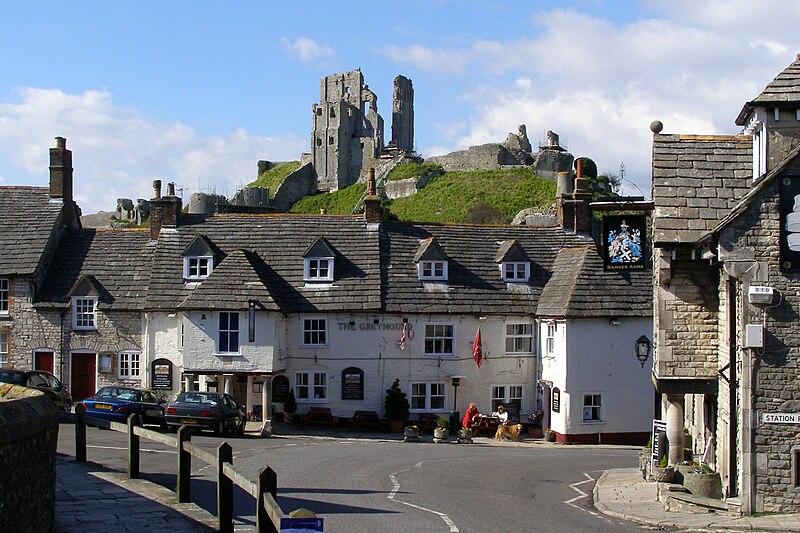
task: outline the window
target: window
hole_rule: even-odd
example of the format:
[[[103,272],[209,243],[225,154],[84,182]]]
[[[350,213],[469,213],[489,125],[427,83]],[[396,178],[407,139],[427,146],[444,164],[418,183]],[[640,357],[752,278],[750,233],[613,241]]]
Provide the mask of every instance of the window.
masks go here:
[[[9,342],[9,336],[8,332],[0,332],[0,367],[8,367]]]
[[[583,422],[598,422],[602,421],[602,410],[601,412],[602,400],[600,394],[584,394],[583,407]]]
[[[447,280],[448,274],[448,262],[443,260],[423,260],[418,263],[418,274],[420,280]]]
[[[219,312],[219,340],[218,349],[219,353],[239,353],[239,313],[235,312]]]
[[[327,372],[298,372],[295,376],[295,382],[296,400],[299,402],[312,403],[316,402],[321,403],[328,401],[327,388]]]
[[[97,298],[88,297],[74,297],[72,303],[72,328],[78,330],[93,330],[97,328],[96,323],[96,314]]]
[[[496,385],[492,387],[492,396],[491,405],[492,411],[496,411],[497,407],[501,404],[513,404],[517,406],[517,413],[522,411],[523,385]]]
[[[121,352],[119,355],[119,378],[122,380],[137,380],[141,378],[140,352]]]
[[[9,280],[4,278],[0,278],[0,315],[8,314],[9,310]]]
[[[453,355],[453,345],[454,329],[453,325],[447,324],[427,324],[425,327],[425,355]]]
[[[318,319],[303,319],[303,346],[323,346],[327,345],[327,321],[323,317]]]
[[[432,383],[411,383],[411,393],[410,406],[412,411],[424,412],[425,411],[441,411],[446,409],[446,388],[445,383],[438,382]]]
[[[213,258],[209,256],[188,256],[184,258],[184,278],[187,280],[202,280],[207,278],[213,270]]]
[[[509,282],[526,283],[529,279],[529,262],[504,262],[502,265],[503,280]]]
[[[545,344],[545,352],[547,355],[551,355],[555,353],[555,338],[557,327],[555,323],[548,323],[547,326],[547,334]]]
[[[533,326],[529,323],[519,323],[515,324],[506,324],[506,353],[524,353],[528,354],[533,352]]]
[[[333,257],[327,257],[325,258],[306,258],[304,261],[305,265],[304,280],[311,281],[333,281]]]

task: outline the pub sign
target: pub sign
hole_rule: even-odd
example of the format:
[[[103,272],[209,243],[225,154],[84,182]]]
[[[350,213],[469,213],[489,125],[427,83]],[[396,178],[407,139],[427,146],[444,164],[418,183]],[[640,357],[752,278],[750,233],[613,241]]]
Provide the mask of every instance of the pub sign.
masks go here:
[[[785,272],[800,272],[800,176],[784,176],[781,181],[780,198],[780,245],[779,249],[781,270]]]
[[[646,217],[642,215],[617,215],[603,217],[603,244],[604,266],[605,270],[644,270],[646,266],[646,260],[647,256],[643,239],[646,234]]]
[[[274,402],[283,403],[287,401],[290,388],[290,384],[288,378],[282,375],[278,375],[272,381],[272,397],[271,401]]]
[[[152,388],[159,390],[172,390],[173,386],[172,385],[173,365],[171,361],[165,358],[157,358],[152,363]]]
[[[349,367],[342,371],[342,400],[364,400],[364,373],[361,369],[354,367]]]

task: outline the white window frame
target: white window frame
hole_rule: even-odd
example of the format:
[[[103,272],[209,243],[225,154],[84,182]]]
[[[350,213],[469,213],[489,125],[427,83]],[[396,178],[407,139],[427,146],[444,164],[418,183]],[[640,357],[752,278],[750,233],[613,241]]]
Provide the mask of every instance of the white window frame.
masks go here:
[[[299,371],[295,373],[295,386],[294,384],[295,398],[297,403],[329,403],[328,372],[324,371],[310,370],[312,371]]]
[[[511,322],[506,323],[505,340],[505,354],[530,354],[534,353],[535,347],[535,341],[534,334],[535,328],[533,323],[527,322]],[[517,349],[520,343],[526,343],[530,346],[528,350],[522,349]],[[519,328],[527,329],[527,333],[524,331],[520,332]]]
[[[491,406],[492,412],[497,411],[497,405],[515,403],[519,406],[519,412],[523,413],[524,385],[510,384],[496,384],[491,386]]]
[[[546,323],[545,353],[547,355],[554,355],[556,346],[556,335],[558,330],[556,322]]]
[[[584,392],[582,396],[583,400],[582,405],[582,423],[589,424],[604,422],[603,413],[603,394],[598,392]],[[589,403],[587,406],[587,399],[589,399]],[[594,416],[595,411],[597,416],[595,418]]]
[[[410,385],[410,412],[414,413],[431,412],[447,412],[447,384],[444,382],[412,382]]]
[[[418,264],[418,276],[420,280],[448,280],[448,260],[421,260]]]
[[[0,367],[7,367],[9,362],[8,360],[9,354],[9,331],[0,331]]]
[[[184,256],[184,269],[183,276],[186,281],[200,281],[206,279],[212,272],[214,267],[213,262],[213,256]]]
[[[118,354],[118,376],[120,380],[140,381],[142,376],[141,361],[141,353],[137,351],[123,351]]]
[[[72,329],[77,330],[97,330],[97,309],[98,297],[72,297],[71,307],[72,313]]]
[[[501,265],[501,272],[502,278],[505,282],[514,283],[526,283],[529,281],[530,273],[530,262],[503,262]]]
[[[317,317],[301,317],[302,333],[302,347],[321,347],[328,346],[328,323],[327,318]]]
[[[309,257],[304,259],[304,281],[334,281],[334,257]]]
[[[8,278],[0,278],[0,316],[4,316],[9,314],[10,310],[10,282]]]
[[[427,356],[433,356],[438,357],[454,355],[455,333],[455,325],[451,323],[431,323],[425,325],[424,354]]]
[[[217,319],[218,330],[217,343],[217,353],[222,354],[239,354],[241,349],[241,328],[242,320],[239,312],[219,311]],[[223,335],[227,335],[227,340],[228,350],[222,350],[222,343]],[[235,335],[236,341],[236,349],[231,351],[231,338]],[[222,327],[222,316],[228,316],[226,328]],[[235,315],[237,319],[235,329],[231,325],[231,319]]]

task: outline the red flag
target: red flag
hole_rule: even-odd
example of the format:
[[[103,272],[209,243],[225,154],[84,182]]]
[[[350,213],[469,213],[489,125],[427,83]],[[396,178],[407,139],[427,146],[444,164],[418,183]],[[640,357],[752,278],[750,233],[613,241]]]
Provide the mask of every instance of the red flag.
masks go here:
[[[405,350],[406,340],[406,329],[407,325],[405,322],[402,327],[401,337],[399,342],[397,343],[401,350]]]
[[[481,340],[481,336],[480,327],[478,327],[472,346],[473,357],[479,369],[481,367],[483,354],[482,353]]]

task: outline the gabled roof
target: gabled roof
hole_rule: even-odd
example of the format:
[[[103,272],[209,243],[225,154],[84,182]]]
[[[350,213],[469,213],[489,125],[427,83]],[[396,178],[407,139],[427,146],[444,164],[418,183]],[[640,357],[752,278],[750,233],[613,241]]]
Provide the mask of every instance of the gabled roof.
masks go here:
[[[543,289],[536,311],[539,317],[560,318],[627,317],[644,317],[652,315],[653,278],[651,270],[605,270],[602,258],[593,245],[583,247],[561,250],[552,266],[553,274]]]
[[[337,254],[328,241],[323,237],[318,237],[309,245],[302,255],[303,258],[312,257],[316,258],[325,257],[336,257]]]
[[[20,187],[0,187],[0,276],[34,276],[45,267],[49,260],[48,247],[53,246],[61,227],[62,203],[50,200],[48,188]]]
[[[748,136],[653,135],[653,197],[654,205],[652,241],[655,247],[673,244],[691,244],[713,229],[747,193],[752,183],[752,138]]]
[[[747,119],[753,109],[757,107],[764,107],[779,104],[800,103],[800,55],[798,58],[785,69],[771,82],[764,89],[756,98],[744,105],[736,120],[736,124],[740,126],[746,125]]]
[[[495,257],[495,263],[506,262],[525,262],[530,260],[523,249],[515,239],[508,239],[501,242]]]
[[[448,260],[447,253],[446,255],[434,237],[430,237],[422,240],[413,258],[414,263],[417,263],[421,261]]]
[[[95,277],[89,274],[83,274],[75,283],[67,294],[70,297],[92,296],[100,298],[107,295],[106,291]],[[108,301],[105,298],[104,301]]]
[[[218,259],[221,259],[222,253],[210,240],[203,235],[197,235],[182,253],[184,257],[191,256],[189,257],[212,256]]]
[[[251,300],[258,302],[258,307],[262,309],[275,310],[279,309],[269,289],[270,278],[272,274],[262,259],[254,252],[242,250],[235,250],[228,255],[212,272],[203,282],[198,284],[178,306],[179,309],[203,309],[242,310],[247,309]]]

